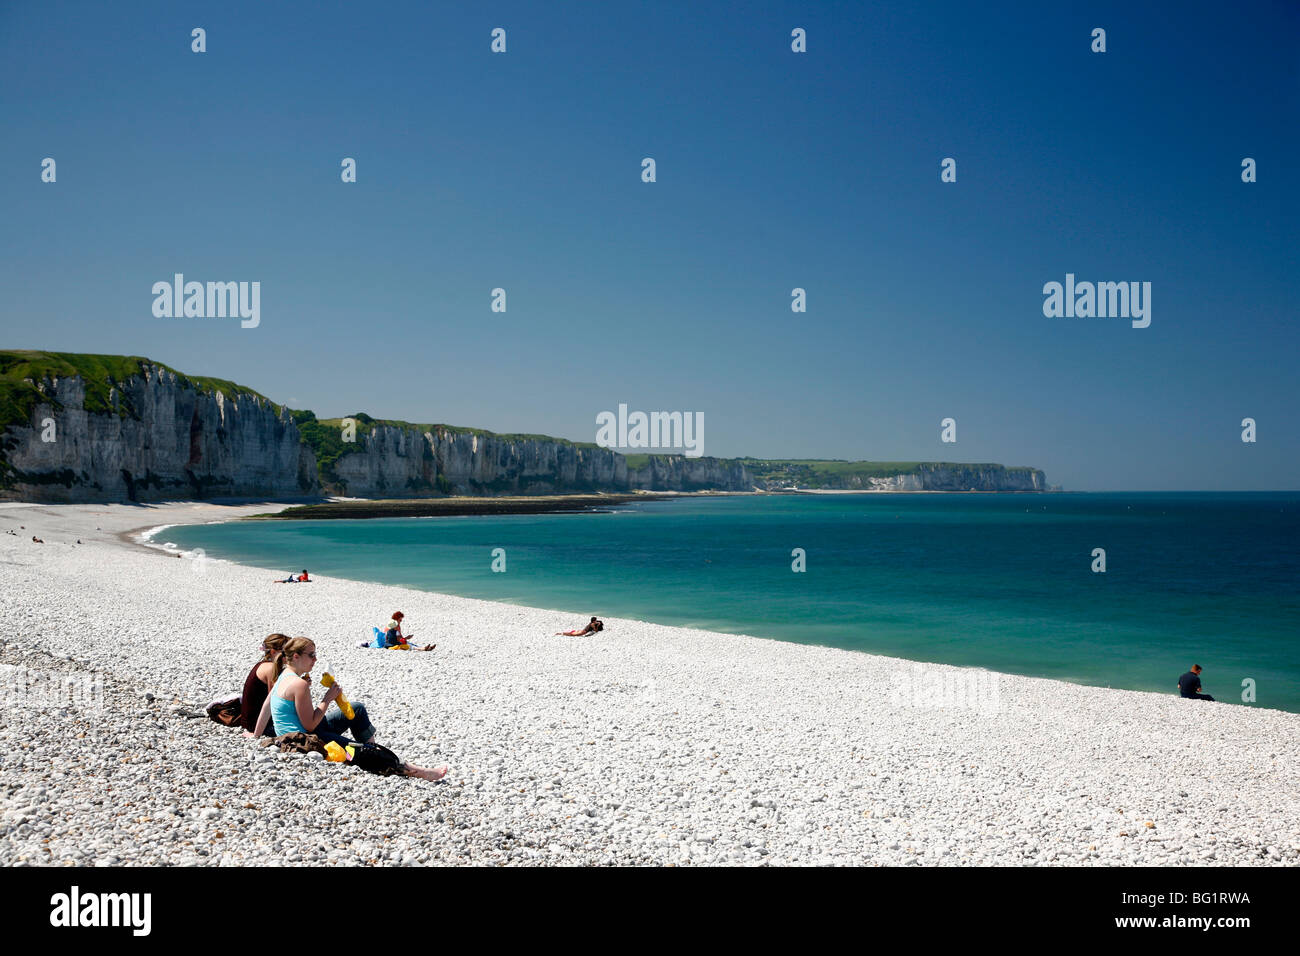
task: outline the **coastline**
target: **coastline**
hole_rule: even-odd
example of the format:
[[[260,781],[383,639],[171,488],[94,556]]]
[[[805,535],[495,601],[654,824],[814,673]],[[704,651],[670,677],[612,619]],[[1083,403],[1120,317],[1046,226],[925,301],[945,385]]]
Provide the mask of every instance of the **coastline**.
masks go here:
[[[217,561],[179,560],[137,540],[142,529],[226,519],[286,505],[186,503],[159,505],[1,505],[0,533],[6,665],[102,676],[106,708],[7,711],[0,737],[9,786],[0,797],[1,862],[252,863],[450,863],[1296,864],[1300,842],[1287,826],[1300,808],[1300,714],[1181,701],[1173,695],[1104,689],[765,639],[608,618],[598,638],[552,637],[578,622],[545,610],[329,578],[305,587],[272,585],[276,572]],[[384,743],[416,763],[450,762],[447,784],[384,779],[266,752],[212,722],[172,716],[172,706],[198,707],[241,684],[262,636],[272,630],[310,634],[353,698],[367,701]],[[403,608],[416,634],[440,645],[432,655],[357,650],[362,629]],[[978,683],[980,696],[935,700],[926,681]],[[361,822],[338,833],[320,822],[334,813]],[[104,799],[105,783],[130,798]]]
[[[346,499],[336,498],[317,504],[292,505],[269,513],[248,515],[245,520],[312,520],[539,514],[548,513],[569,513],[616,507],[633,502],[667,500],[684,496],[679,493],[662,493],[645,492],[624,494],[576,494],[533,496],[480,497],[460,496],[437,498],[393,499]]]

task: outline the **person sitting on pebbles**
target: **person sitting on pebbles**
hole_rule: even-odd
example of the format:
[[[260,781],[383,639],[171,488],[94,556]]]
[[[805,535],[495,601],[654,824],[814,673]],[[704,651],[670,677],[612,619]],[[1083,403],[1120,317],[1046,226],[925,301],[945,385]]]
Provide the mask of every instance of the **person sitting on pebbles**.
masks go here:
[[[261,646],[262,656],[247,675],[241,695],[241,724],[251,735],[264,704],[279,675],[275,661],[280,657],[284,644],[290,639],[286,634],[274,633],[264,639]],[[269,720],[264,728],[264,735],[274,737],[274,732]]]
[[[327,742],[331,741],[345,747],[355,742],[342,735],[344,731],[351,731],[356,742],[373,743],[377,732],[369,720],[364,703],[352,703],[354,715],[350,720],[339,709],[329,712],[329,705],[341,695],[341,688],[336,682],[326,690],[320,706],[313,706],[310,688],[310,673],[317,660],[316,645],[304,636],[286,640],[274,662],[275,682],[263,705],[252,731],[244,731],[245,737],[260,737],[268,722],[272,721],[276,737],[295,732],[313,734]],[[430,769],[403,762],[401,774],[433,781],[440,780],[448,771],[448,765]]]
[[[1216,699],[1202,692],[1200,677],[1203,668],[1198,664],[1193,664],[1190,670],[1178,678],[1178,689],[1182,698],[1203,700],[1212,702]]]
[[[385,646],[390,649],[421,651],[431,651],[436,648],[436,644],[430,644],[420,647],[410,644],[409,639],[415,635],[403,635],[401,629],[404,618],[404,613],[399,611],[394,613],[387,625],[385,637]]]

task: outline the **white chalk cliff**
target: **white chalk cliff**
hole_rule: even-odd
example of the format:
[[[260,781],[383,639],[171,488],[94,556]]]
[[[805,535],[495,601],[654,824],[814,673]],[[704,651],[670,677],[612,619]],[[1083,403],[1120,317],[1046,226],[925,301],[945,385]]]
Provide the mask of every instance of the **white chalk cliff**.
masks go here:
[[[9,424],[3,438],[4,497],[55,502],[149,500],[228,496],[293,497],[320,493],[312,449],[304,445],[288,411],[247,390],[230,397],[220,391],[195,388],[168,369],[146,364],[139,375],[115,384],[109,394],[113,411],[95,413],[85,410],[86,384],[80,377],[61,377],[35,384],[49,400],[36,405],[28,424]]]
[[[775,463],[676,455],[624,456],[610,449],[540,436],[496,435],[481,430],[366,421],[351,444],[339,445],[337,426],[316,421],[309,411],[296,413],[234,383],[201,384],[150,360],[122,360],[138,371],[119,380],[93,376],[96,400],[87,408],[87,382],[75,374],[9,381],[8,414],[0,441],[0,498],[51,502],[155,500],[224,497],[300,498],[331,494],[371,497],[654,491],[743,491],[804,487],[856,490],[1045,491],[1048,485],[1041,470],[923,462],[911,472],[892,476],[821,469],[818,462]],[[61,361],[114,358],[47,353]],[[2,353],[16,362],[46,353]]]

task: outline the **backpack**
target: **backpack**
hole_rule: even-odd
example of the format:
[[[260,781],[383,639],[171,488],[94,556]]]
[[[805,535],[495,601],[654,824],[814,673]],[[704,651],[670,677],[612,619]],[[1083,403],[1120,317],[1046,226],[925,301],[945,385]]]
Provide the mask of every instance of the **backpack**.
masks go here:
[[[402,773],[403,761],[392,751],[381,745],[370,743],[350,745],[347,748],[352,751],[351,764],[364,770],[381,775],[396,775]]]
[[[209,704],[206,709],[207,716],[214,721],[226,726],[235,726],[241,724],[242,704],[241,695],[232,695],[234,696],[216,700]]]

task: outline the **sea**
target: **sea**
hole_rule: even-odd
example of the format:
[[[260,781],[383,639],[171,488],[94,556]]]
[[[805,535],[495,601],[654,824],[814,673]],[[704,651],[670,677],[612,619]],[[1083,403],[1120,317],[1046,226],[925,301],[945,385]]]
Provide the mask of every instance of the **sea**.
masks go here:
[[[167,528],[157,539],[240,563],[389,584],[556,610],[556,629],[580,626],[592,615],[643,620],[1093,685],[1174,694],[1178,677],[1198,662],[1204,691],[1229,704],[1300,711],[1300,493],[817,494],[685,497],[580,513],[355,520],[245,521]],[[420,636],[436,639],[436,622],[421,622]],[[615,627],[601,639],[618,639]]]

